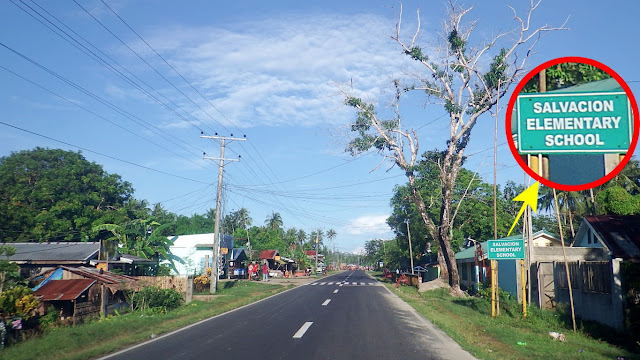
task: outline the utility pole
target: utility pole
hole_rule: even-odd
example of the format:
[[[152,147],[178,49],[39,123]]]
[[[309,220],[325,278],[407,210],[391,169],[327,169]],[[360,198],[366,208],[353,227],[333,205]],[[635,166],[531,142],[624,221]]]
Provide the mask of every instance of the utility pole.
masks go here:
[[[407,230],[409,246],[410,256],[411,273],[414,274],[414,266],[412,250],[411,240],[409,223],[409,219],[406,219],[405,221],[407,226]]]
[[[316,238],[315,242],[316,244],[315,248],[316,252],[315,261],[315,268],[314,272],[317,276],[318,257],[319,245],[319,229],[316,233]]]
[[[215,160],[219,160],[219,168],[217,192],[216,209],[215,215],[214,236],[213,248],[212,271],[210,282],[210,293],[215,295],[217,288],[217,284],[219,276],[219,268],[218,264],[219,260],[220,237],[219,232],[221,199],[224,161],[239,161],[239,159],[224,159],[225,145],[225,140],[234,141],[234,140],[241,141],[246,141],[246,135],[242,138],[233,138],[231,133],[231,137],[219,136],[218,137],[217,132],[215,136],[209,136],[201,135],[201,138],[216,139],[221,139],[220,158],[215,158],[203,156],[204,159]]]

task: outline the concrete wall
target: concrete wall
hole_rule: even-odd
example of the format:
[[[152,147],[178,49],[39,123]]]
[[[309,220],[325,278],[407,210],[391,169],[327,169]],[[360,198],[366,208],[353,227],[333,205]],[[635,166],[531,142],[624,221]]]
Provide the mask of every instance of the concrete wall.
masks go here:
[[[604,261],[609,259],[605,249],[601,248],[565,247],[567,261]],[[536,247],[532,248],[532,262],[544,262],[563,261],[563,252],[561,246],[556,246],[552,247]]]

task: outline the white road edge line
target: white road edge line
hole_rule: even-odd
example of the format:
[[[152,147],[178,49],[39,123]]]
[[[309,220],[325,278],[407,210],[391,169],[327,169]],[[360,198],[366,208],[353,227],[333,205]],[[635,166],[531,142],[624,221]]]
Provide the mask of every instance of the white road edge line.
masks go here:
[[[326,299],[328,300],[324,300],[326,301],[322,303],[322,306],[324,306],[328,305],[331,301],[331,299]]]
[[[314,322],[305,322],[302,326],[293,336],[293,338],[302,338],[303,336],[313,323]]]

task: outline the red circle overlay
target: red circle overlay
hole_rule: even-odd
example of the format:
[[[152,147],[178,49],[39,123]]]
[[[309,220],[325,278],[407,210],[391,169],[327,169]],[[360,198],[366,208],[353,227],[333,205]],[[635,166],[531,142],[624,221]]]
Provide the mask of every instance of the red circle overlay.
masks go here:
[[[630,160],[637,145],[640,125],[640,120],[638,106],[634,96],[627,84],[617,73],[607,66],[599,62],[592,59],[580,57],[561,57],[546,62],[538,66],[528,73],[518,84],[511,96],[506,113],[506,125],[505,125],[507,140],[511,151],[514,157],[522,169],[530,176],[546,186],[560,190],[569,191],[576,191],[587,190],[603,184],[611,179],[619,173]],[[631,143],[626,155],[614,170],[597,180],[589,183],[577,185],[569,185],[552,182],[535,173],[522,158],[515,146],[511,131],[511,116],[517,97],[527,83],[531,79],[542,70],[561,63],[582,63],[594,66],[608,73],[612,77],[621,85],[629,99],[632,108],[633,118],[633,135]]]

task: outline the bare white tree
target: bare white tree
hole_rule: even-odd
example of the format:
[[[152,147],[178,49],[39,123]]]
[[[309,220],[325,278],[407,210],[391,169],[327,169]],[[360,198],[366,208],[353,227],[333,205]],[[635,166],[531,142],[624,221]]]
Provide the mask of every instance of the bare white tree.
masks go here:
[[[391,36],[408,56],[417,61],[424,71],[422,75],[413,76],[408,86],[403,86],[399,80],[394,80],[395,94],[392,103],[395,110],[391,120],[384,120],[376,111],[374,104],[368,103],[345,92],[345,103],[357,110],[357,118],[350,128],[357,136],[349,142],[348,149],[353,156],[375,147],[382,156],[382,162],[389,159],[406,173],[412,193],[413,200],[431,237],[439,242],[438,255],[442,269],[443,278],[447,280],[454,294],[461,294],[458,272],[451,243],[454,213],[453,192],[456,179],[461,168],[472,131],[480,116],[492,110],[499,98],[503,97],[511,86],[518,82],[524,75],[527,61],[544,33],[557,30],[565,30],[564,24],[558,27],[547,25],[536,28],[531,28],[531,17],[541,2],[531,3],[526,16],[519,16],[511,6],[516,26],[510,31],[501,33],[475,47],[469,40],[478,23],[463,21],[472,8],[463,8],[450,0],[446,20],[443,25],[442,45],[434,47],[432,58],[416,43],[421,30],[419,10],[417,26],[406,43],[402,35],[402,8],[401,4],[395,34]],[[415,90],[426,92],[427,96],[442,104],[449,116],[450,132],[444,149],[435,160],[439,168],[439,179],[441,184],[440,213],[435,219],[430,217],[416,184],[415,167],[419,151],[419,141],[415,130],[401,130],[398,106],[400,98],[405,94]]]

